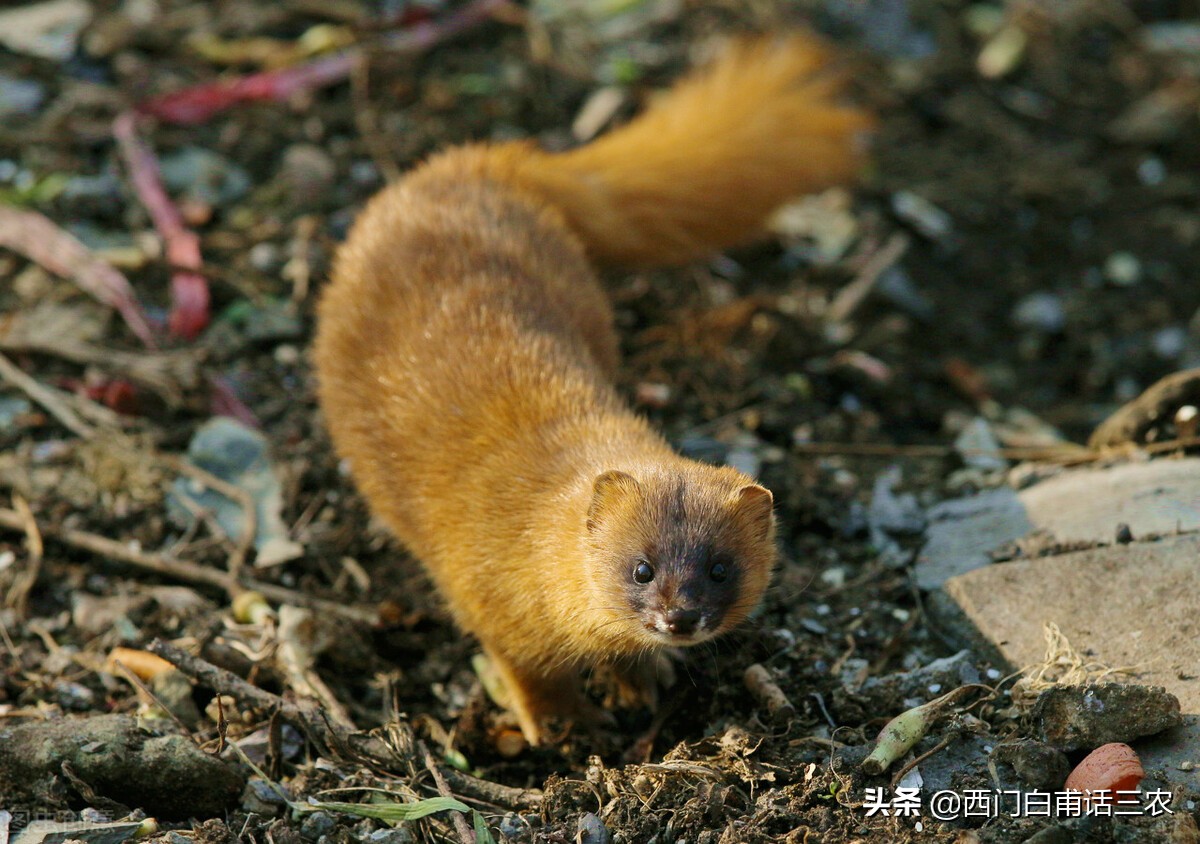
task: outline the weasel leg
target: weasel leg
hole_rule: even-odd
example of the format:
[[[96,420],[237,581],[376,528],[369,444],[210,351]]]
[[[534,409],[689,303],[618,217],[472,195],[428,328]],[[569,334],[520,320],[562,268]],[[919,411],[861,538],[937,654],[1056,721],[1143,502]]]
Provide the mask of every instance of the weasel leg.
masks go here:
[[[674,665],[669,652],[665,650],[658,650],[642,656],[622,661],[613,666],[613,674],[615,682],[615,703],[622,708],[646,707],[652,711],[658,708],[660,688],[672,688],[676,679]]]
[[[587,727],[614,724],[613,715],[584,696],[578,673],[573,669],[550,673],[504,659],[489,651],[487,655],[492,669],[503,687],[503,700],[496,701],[513,713],[527,741],[534,746],[547,742],[546,723],[552,719],[558,719]]]

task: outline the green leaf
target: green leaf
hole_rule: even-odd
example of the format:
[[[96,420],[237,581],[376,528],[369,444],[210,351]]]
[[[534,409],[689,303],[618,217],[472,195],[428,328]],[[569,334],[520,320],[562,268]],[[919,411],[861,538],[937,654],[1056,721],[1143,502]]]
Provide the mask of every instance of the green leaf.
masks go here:
[[[447,797],[432,797],[409,803],[371,803],[367,804],[339,802],[311,801],[304,805],[304,809],[321,809],[392,822],[418,819],[437,812],[451,810],[465,813],[471,811],[467,805],[453,798]]]
[[[476,844],[496,844],[495,840],[482,814],[477,811],[472,811],[474,831],[476,836]]]

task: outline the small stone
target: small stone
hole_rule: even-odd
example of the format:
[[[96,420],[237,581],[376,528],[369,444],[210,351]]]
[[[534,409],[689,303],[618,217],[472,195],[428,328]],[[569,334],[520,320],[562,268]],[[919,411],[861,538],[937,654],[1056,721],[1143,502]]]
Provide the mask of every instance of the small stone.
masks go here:
[[[748,448],[734,448],[729,451],[725,458],[725,464],[751,477],[757,477],[761,468],[761,461],[756,452]]]
[[[0,14],[0,43],[15,52],[63,63],[75,53],[78,35],[92,17],[92,6],[85,0],[47,0],[47,2],[24,4]]]
[[[1188,346],[1188,332],[1183,326],[1169,326],[1155,332],[1151,338],[1151,344],[1156,355],[1165,360],[1170,361],[1178,360]]]
[[[950,215],[930,201],[912,191],[902,190],[893,194],[891,204],[895,214],[930,239],[939,240],[946,238],[952,233],[953,227]]]
[[[1011,319],[1016,327],[1032,329],[1044,334],[1057,334],[1066,327],[1066,315],[1061,298],[1055,294],[1044,292],[1037,292],[1029,295],[1021,299],[1014,308]]]
[[[393,828],[374,830],[362,839],[370,844],[414,844],[417,840],[407,823]]]
[[[39,109],[45,97],[45,89],[38,81],[13,76],[0,72],[0,118],[29,116]]]
[[[260,779],[252,779],[247,782],[242,795],[242,806],[245,811],[268,817],[273,817],[286,807],[286,802],[276,789],[283,787]]]
[[[170,712],[184,724],[189,727],[194,727],[200,723],[200,712],[192,696],[193,689],[191,683],[183,673],[176,669],[170,669],[154,676],[151,686],[157,700]]]
[[[671,389],[669,385],[655,382],[639,382],[635,390],[635,400],[637,404],[657,409],[665,408],[670,403],[671,395]]]
[[[1026,785],[1034,789],[1052,791],[1061,788],[1070,771],[1070,762],[1063,752],[1047,744],[1030,740],[1026,740],[997,746],[992,755],[997,762],[1010,765],[1019,779]]]
[[[593,813],[588,812],[579,818],[578,825],[578,832],[575,840],[581,844],[612,844],[613,840],[611,835],[602,821]]]
[[[1009,74],[1019,66],[1023,59],[1028,45],[1028,37],[1020,27],[1010,23],[998,31],[981,49],[976,62],[976,67],[981,76],[987,79],[998,79]]]
[[[955,439],[954,447],[967,467],[986,472],[999,472],[1008,468],[1008,462],[1003,456],[1000,443],[987,420],[982,417],[975,417],[963,429]]]
[[[315,811],[305,817],[301,824],[301,835],[310,840],[316,840],[322,835],[329,833],[336,825],[336,819],[326,811]]]
[[[1068,750],[1096,747],[1113,742],[1127,743],[1142,736],[1152,735],[1182,723],[1179,699],[1161,687],[1113,683],[1079,686],[1055,686],[1040,694],[1033,710],[1034,724],[1040,738],[1050,744]]]
[[[1142,266],[1140,260],[1131,253],[1122,251],[1113,253],[1106,260],[1103,269],[1104,277],[1113,284],[1120,286],[1131,286],[1136,284],[1142,279]]]
[[[30,414],[33,408],[28,400],[19,396],[0,396],[0,430],[10,430],[19,417]]]
[[[1126,523],[1119,523],[1116,528],[1116,532],[1115,539],[1118,544],[1128,544],[1134,541],[1134,537],[1130,526]]]
[[[505,840],[520,841],[529,840],[531,831],[530,825],[521,818],[521,816],[515,813],[509,813],[502,818],[499,824],[499,831]]]
[[[311,144],[294,144],[285,151],[280,171],[280,177],[286,185],[293,202],[300,205],[310,205],[321,199],[332,188],[337,172],[336,165],[330,155],[321,147]]]
[[[230,204],[242,198],[250,189],[252,181],[247,171],[223,156],[203,148],[190,146],[162,156],[160,160],[160,168],[164,182],[169,189],[182,192],[185,199],[214,208]]]
[[[248,257],[251,265],[256,269],[262,272],[269,272],[277,268],[280,262],[280,249],[276,244],[265,241],[256,244],[249,250]]]
[[[273,355],[276,363],[285,366],[295,366],[300,362],[302,356],[300,350],[295,346],[291,344],[281,344],[275,348]]]
[[[91,709],[95,700],[95,694],[91,689],[78,683],[70,682],[63,682],[55,686],[58,703],[63,709],[77,711],[87,711]]]
[[[1142,160],[1137,167],[1137,175],[1142,184],[1148,186],[1156,186],[1165,181],[1167,174],[1166,166],[1159,158],[1151,156]]]

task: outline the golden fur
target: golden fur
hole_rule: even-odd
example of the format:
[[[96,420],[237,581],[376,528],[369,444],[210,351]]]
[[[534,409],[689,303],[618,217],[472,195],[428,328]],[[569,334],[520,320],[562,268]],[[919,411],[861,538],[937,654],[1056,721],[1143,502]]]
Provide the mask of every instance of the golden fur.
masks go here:
[[[863,113],[832,103],[835,80],[819,75],[827,61],[824,49],[799,36],[740,43],[711,68],[687,79],[635,121],[580,149],[555,156],[523,143],[461,147],[436,156],[370,200],[339,252],[321,300],[315,352],[320,400],[333,440],[371,507],[428,569],[459,626],[476,635],[509,689],[515,714],[531,743],[541,741],[547,716],[595,716],[579,690],[579,666],[626,659],[636,680],[642,654],[715,636],[741,622],[762,597],[775,557],[770,493],[737,471],[684,460],[619,399],[609,381],[618,359],[611,310],[588,259],[643,263],[681,262],[755,237],[769,211],[793,196],[851,179],[861,163],[852,137],[870,124]],[[640,585],[630,575],[639,561],[652,565],[653,582]],[[671,627],[685,610],[694,614],[683,635]]]

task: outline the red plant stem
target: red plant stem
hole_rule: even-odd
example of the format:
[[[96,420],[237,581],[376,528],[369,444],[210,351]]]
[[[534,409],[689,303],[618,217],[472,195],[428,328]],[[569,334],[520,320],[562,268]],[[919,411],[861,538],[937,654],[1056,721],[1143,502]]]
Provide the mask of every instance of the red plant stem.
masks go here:
[[[359,48],[349,48],[343,51],[298,66],[203,84],[147,100],[136,107],[139,111],[179,125],[195,125],[203,123],[215,114],[240,103],[261,100],[284,101],[298,92],[326,86],[346,78],[361,59],[362,53]]]
[[[0,205],[0,245],[18,252],[54,274],[72,279],[78,286],[104,304],[117,310],[132,333],[151,349],[158,347],[145,316],[126,277],[111,265],[95,256],[85,245],[42,214]]]
[[[254,101],[283,101],[298,93],[330,85],[346,79],[365,56],[365,48],[356,46],[295,66],[207,83],[149,99],[137,106],[138,111],[179,125],[196,125],[237,104]],[[455,12],[436,21],[422,21],[403,31],[385,36],[378,41],[378,48],[402,54],[420,52],[483,23],[499,9],[510,4],[510,0],[474,0]]]
[[[209,322],[209,294],[207,282],[198,271],[202,265],[198,235],[185,227],[180,213],[168,196],[162,184],[157,159],[152,151],[137,134],[135,113],[125,111],[114,120],[113,132],[138,197],[150,215],[154,226],[164,240],[167,263],[182,268],[172,273],[172,304],[168,321],[168,329],[172,335],[193,340]]]

